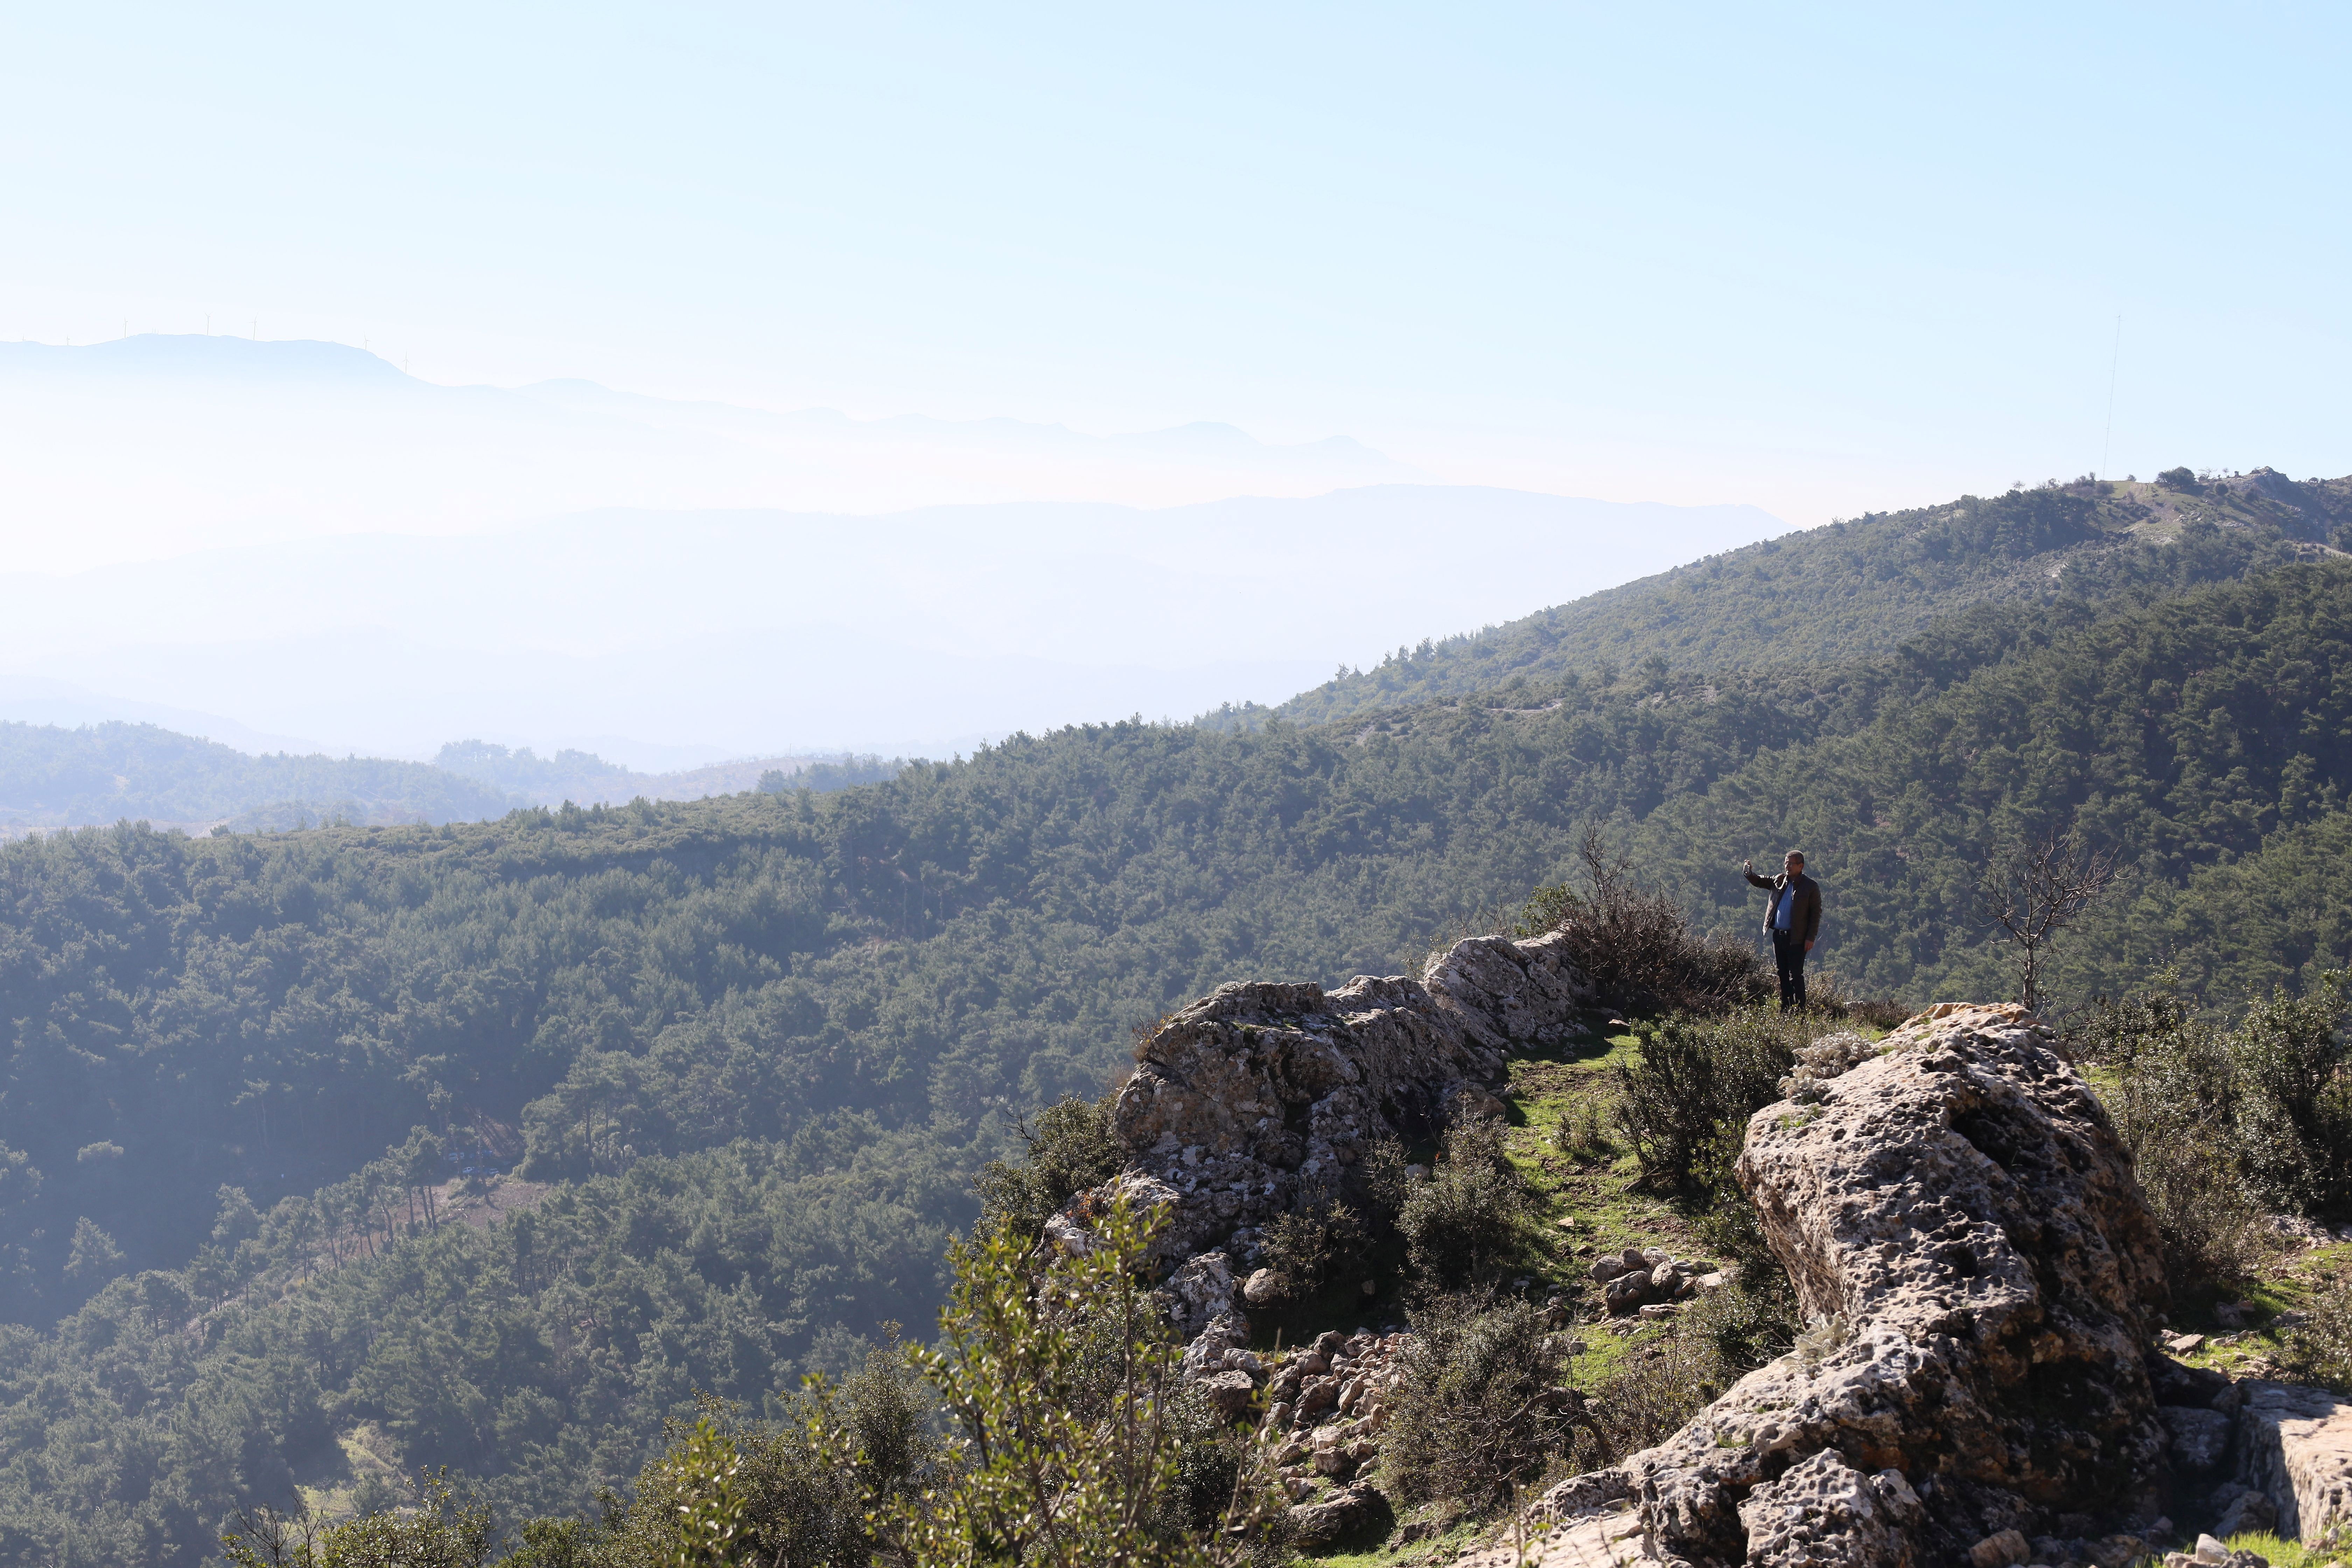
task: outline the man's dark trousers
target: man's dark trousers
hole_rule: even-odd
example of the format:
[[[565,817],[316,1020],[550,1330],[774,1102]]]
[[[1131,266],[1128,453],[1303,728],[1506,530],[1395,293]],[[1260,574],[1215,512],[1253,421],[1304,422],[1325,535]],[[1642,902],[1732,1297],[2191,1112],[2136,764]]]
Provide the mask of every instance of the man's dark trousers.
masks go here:
[[[1784,1009],[1793,1006],[1803,1007],[1807,1002],[1804,965],[1807,955],[1805,942],[1793,932],[1776,930],[1771,933],[1780,988],[1780,1005]]]

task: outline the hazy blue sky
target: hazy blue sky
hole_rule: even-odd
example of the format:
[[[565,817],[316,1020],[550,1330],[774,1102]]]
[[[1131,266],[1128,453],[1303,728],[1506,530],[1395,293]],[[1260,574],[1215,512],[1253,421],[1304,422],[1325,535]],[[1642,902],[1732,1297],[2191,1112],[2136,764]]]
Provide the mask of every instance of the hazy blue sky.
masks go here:
[[[122,327],[363,340],[439,382],[582,376],[653,393],[877,414],[1009,415],[1102,432],[1222,418],[1278,441],[1349,433],[1437,477],[1624,499],[1755,501],[1796,522],[2087,470],[2100,462],[2116,317],[2124,318],[2111,471],[2272,463],[2298,474],[2352,470],[2345,417],[2348,15],[2343,7],[1764,7],[590,5],[11,5],[0,28],[0,335],[86,342]]]

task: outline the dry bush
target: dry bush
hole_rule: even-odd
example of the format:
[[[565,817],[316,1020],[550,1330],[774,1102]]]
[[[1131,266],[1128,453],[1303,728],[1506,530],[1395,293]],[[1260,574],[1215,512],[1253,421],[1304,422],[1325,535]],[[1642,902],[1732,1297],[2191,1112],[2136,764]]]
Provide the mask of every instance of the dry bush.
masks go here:
[[[1638,888],[1630,876],[1631,859],[1606,854],[1597,828],[1588,828],[1580,848],[1588,887],[1581,895],[1562,888],[1543,889],[1530,901],[1527,919],[1548,918],[1551,928],[1565,931],[1570,955],[1609,1005],[1633,1015],[1654,1016],[1672,1012],[1711,1015],[1764,998],[1770,985],[1752,942],[1698,933],[1683,907],[1666,893]]]
[[[1328,1201],[1280,1214],[1265,1226],[1261,1241],[1265,1262],[1283,1283],[1285,1295],[1295,1298],[1310,1297],[1328,1283],[1340,1265],[1358,1260],[1369,1240],[1366,1226],[1355,1207],[1344,1202]]]
[[[1851,1003],[1848,1009],[1850,1018],[1883,1030],[1892,1030],[1909,1019],[1918,1010],[1911,1005],[1890,996]]]
[[[1399,1496],[1410,1503],[1448,1497],[1482,1509],[1508,1496],[1515,1483],[1538,1473],[1570,1445],[1579,1401],[1561,1384],[1563,1362],[1541,1313],[1521,1299],[1486,1308],[1468,1297],[1440,1298],[1412,1316],[1414,1334],[1402,1361],[1402,1375],[1381,1440],[1384,1477]]]
[[[1860,1022],[1885,1031],[1907,1020],[1917,1009],[1893,997],[1860,998],[1851,993],[1844,979],[1832,971],[1823,970],[1809,973],[1808,1006],[1829,1018]]]

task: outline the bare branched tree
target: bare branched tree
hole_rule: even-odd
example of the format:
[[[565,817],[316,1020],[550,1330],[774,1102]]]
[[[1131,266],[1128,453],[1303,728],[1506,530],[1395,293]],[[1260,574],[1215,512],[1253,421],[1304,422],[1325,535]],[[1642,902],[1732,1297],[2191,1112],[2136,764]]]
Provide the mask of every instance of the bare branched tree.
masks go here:
[[[2041,974],[2045,948],[2055,936],[2099,900],[2113,881],[2116,867],[2112,853],[2090,848],[2078,826],[2050,833],[2029,845],[2014,847],[1996,856],[1979,883],[1979,915],[1986,925],[2001,929],[2017,950],[2020,973],[2020,1001],[2029,1009],[2037,1009],[2042,999]]]
[[[1630,858],[1608,853],[1598,826],[1587,826],[1580,848],[1590,892],[1580,895],[1564,887],[1546,889],[1537,895],[1551,927],[1568,932],[1570,954],[1610,1005],[1654,1016],[1675,1011],[1714,1014],[1762,998],[1767,984],[1751,941],[1700,934],[1678,900],[1663,890],[1643,888],[1633,878]]]

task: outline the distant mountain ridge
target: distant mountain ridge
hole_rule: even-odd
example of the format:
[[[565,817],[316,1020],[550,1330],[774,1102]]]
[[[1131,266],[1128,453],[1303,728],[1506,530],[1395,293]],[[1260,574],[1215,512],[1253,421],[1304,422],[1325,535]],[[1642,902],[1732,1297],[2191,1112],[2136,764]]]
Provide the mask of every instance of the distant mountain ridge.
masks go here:
[[[513,749],[477,740],[446,743],[436,756],[434,766],[509,792],[532,804],[619,805],[638,798],[658,801],[684,801],[782,786],[784,780],[808,779],[809,786],[821,790],[889,776],[889,772],[869,767],[854,779],[835,779],[841,769],[862,761],[844,755],[776,756],[735,760],[663,773],[640,773],[582,750],[563,749],[541,759],[528,746]]]
[[[2158,482],[2078,482],[1867,516],[1731,550],[1474,634],[1399,648],[1375,668],[1348,672],[1272,709],[1288,721],[1318,724],[1379,710],[1463,698],[1516,682],[1542,684],[1572,671],[1627,668],[1655,659],[1676,670],[1820,667],[1890,653],[1937,619],[1984,602],[2072,598],[2097,600],[2183,590],[2338,552],[2352,543],[2352,477],[2298,482],[2263,468],[2250,473],[2201,479],[2178,468]],[[1211,722],[1261,722],[1264,714],[1225,713]]]
[[[84,346],[0,342],[0,462],[10,475],[12,512],[48,525],[16,561],[63,569],[159,552],[172,540],[248,543],[375,529],[470,532],[608,505],[671,510],[753,508],[868,515],[936,505],[1065,501],[1166,507],[1241,495],[1313,496],[1342,488],[1427,480],[1421,470],[1349,437],[1274,442],[1213,421],[1102,436],[1036,420],[944,418],[911,413],[866,418],[826,408],[788,410],[662,398],[570,380],[512,387],[444,384],[410,374],[390,357],[342,343],[152,333]]]
[[[740,760],[667,773],[639,773],[585,752],[565,751],[549,759],[478,741],[449,743],[434,764],[370,757],[249,753],[145,723],[110,722],[74,728],[0,721],[0,834],[131,820],[199,832],[216,826],[237,832],[300,830],[339,824],[373,826],[488,820],[527,806],[695,800],[802,781],[819,792],[889,775],[850,757],[770,757]]]

